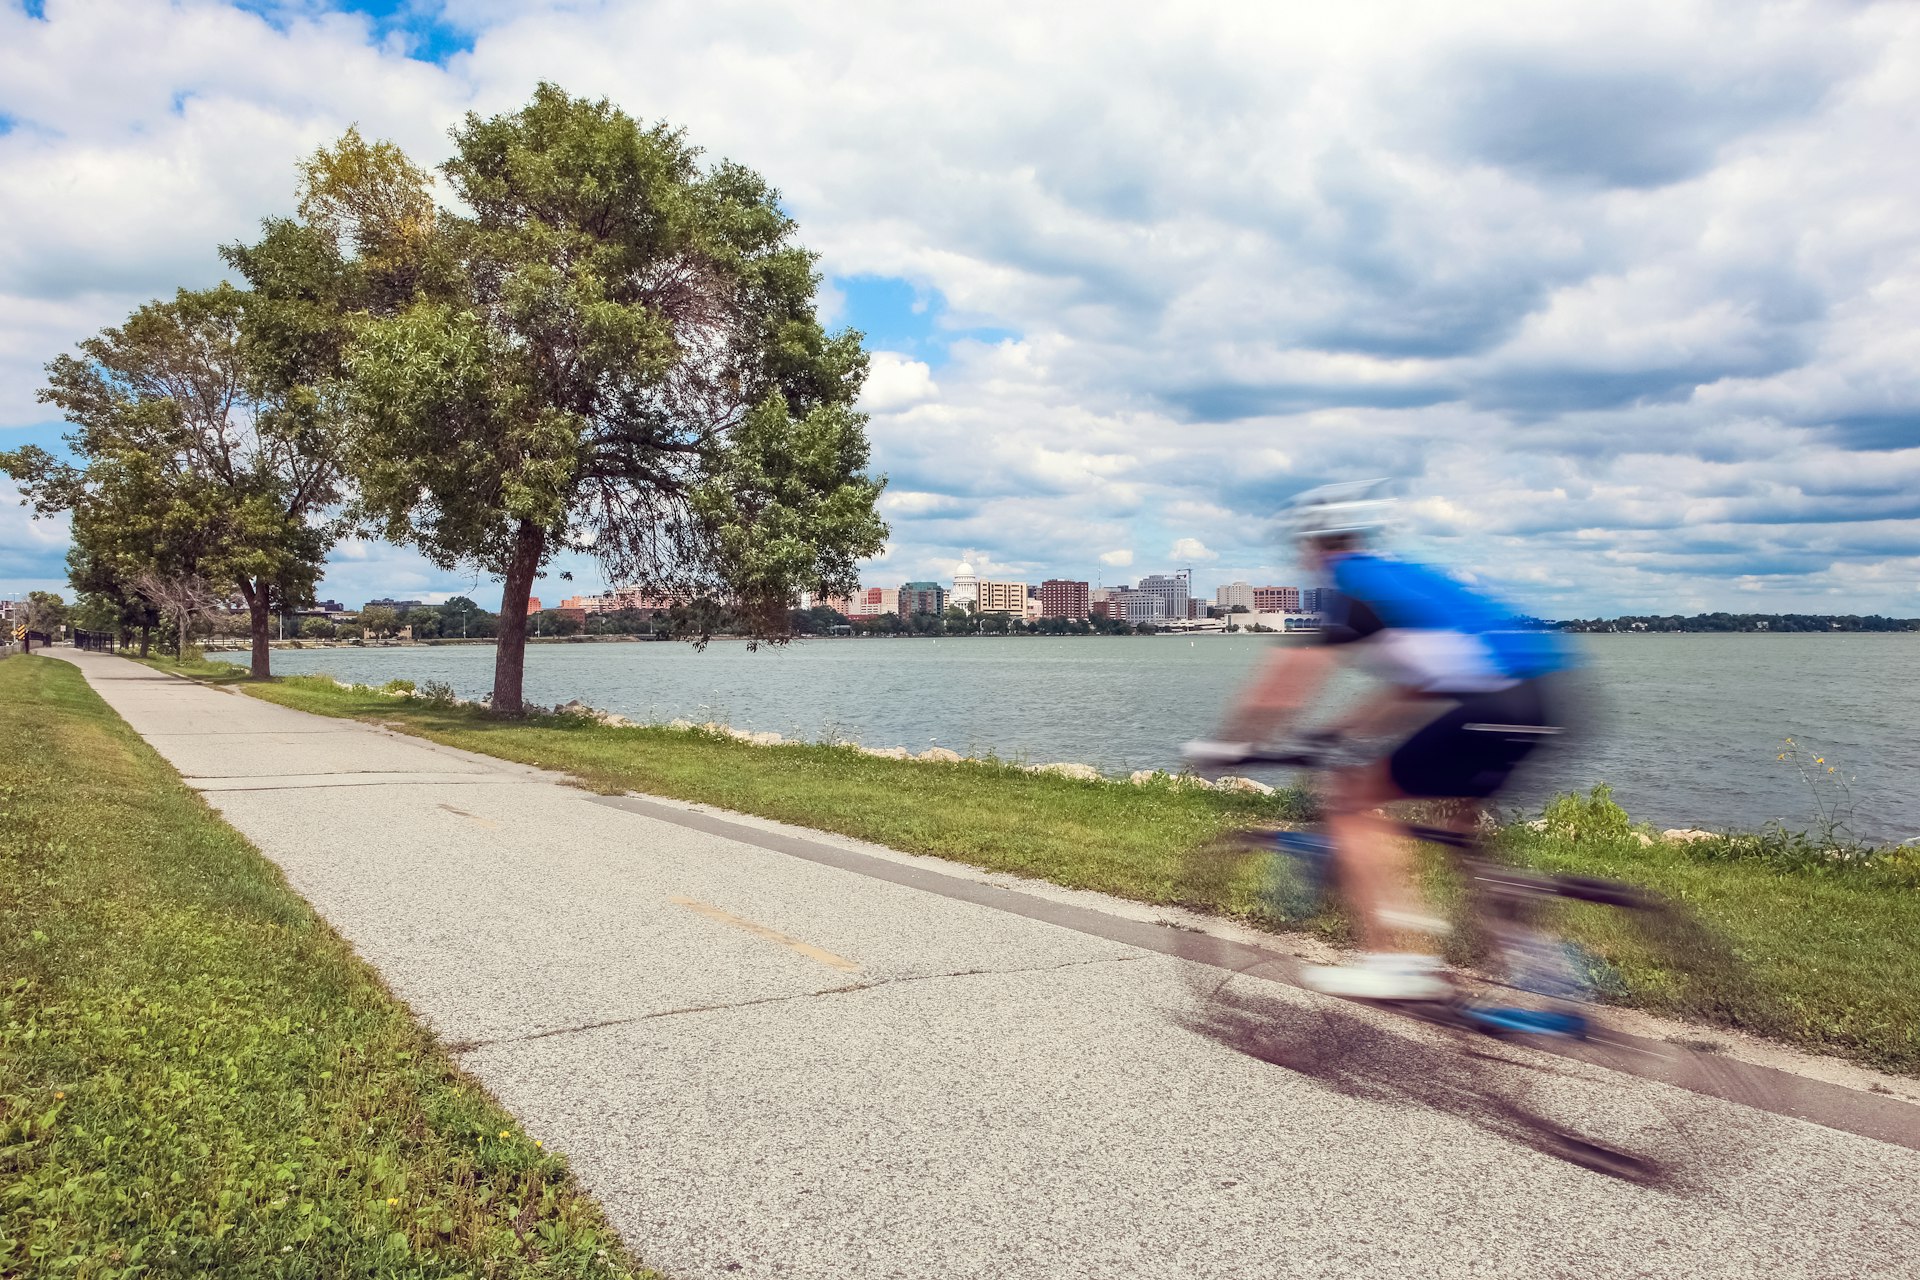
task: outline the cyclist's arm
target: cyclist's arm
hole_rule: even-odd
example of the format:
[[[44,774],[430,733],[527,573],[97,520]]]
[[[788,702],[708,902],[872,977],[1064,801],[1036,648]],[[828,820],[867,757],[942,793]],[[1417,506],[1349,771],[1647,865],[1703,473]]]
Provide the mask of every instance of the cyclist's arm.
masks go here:
[[[1235,711],[1226,719],[1219,736],[1223,741],[1259,742],[1270,738],[1298,715],[1301,709],[1313,700],[1335,669],[1340,659],[1334,647],[1321,646],[1273,651]]]
[[[1400,685],[1388,685],[1377,690],[1323,727],[1323,731],[1345,737],[1365,738],[1407,731],[1434,716],[1438,707],[1449,705],[1419,696]]]

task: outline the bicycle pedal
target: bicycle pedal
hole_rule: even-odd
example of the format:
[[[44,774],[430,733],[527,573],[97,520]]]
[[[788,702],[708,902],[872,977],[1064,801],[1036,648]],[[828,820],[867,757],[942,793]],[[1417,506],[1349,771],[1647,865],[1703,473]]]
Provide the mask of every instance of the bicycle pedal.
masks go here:
[[[1484,1029],[1513,1033],[1561,1036],[1584,1040],[1588,1028],[1587,1019],[1580,1014],[1512,1008],[1479,1006],[1462,1009],[1463,1016]]]

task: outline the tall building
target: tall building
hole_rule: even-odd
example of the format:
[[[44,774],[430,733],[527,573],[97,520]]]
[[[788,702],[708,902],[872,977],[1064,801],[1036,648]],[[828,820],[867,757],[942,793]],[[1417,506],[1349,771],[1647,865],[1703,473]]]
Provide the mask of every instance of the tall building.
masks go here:
[[[1301,589],[1299,607],[1303,612],[1314,613],[1320,613],[1324,611],[1324,602],[1325,594],[1323,589],[1318,587]]]
[[[580,610],[586,615],[591,615],[629,610],[656,612],[668,610],[677,605],[690,605],[695,597],[690,593],[646,594],[636,587],[615,587],[601,594],[576,596],[563,599],[558,608],[565,610]]]
[[[1081,620],[1088,618],[1090,599],[1089,584],[1083,581],[1048,579],[1039,585],[1040,616]]]
[[[1184,619],[1188,616],[1189,582],[1189,571],[1182,570],[1172,574],[1152,574],[1141,579],[1138,589],[1139,593],[1154,598],[1159,604],[1158,617]],[[1142,622],[1154,619],[1141,618]]]
[[[979,612],[1005,612],[1019,616],[1024,610],[1027,591],[1026,583],[982,580],[977,583],[977,592],[975,606]],[[957,582],[956,593],[951,603],[959,604]]]
[[[1251,589],[1254,599],[1253,612],[1299,612],[1301,607],[1301,591],[1295,587],[1266,586]]]
[[[964,560],[956,567],[953,588],[948,598],[950,603],[965,609],[975,609],[979,599],[980,583],[971,564]]]
[[[1254,609],[1254,588],[1248,583],[1240,581],[1217,587],[1215,605],[1223,610],[1230,611],[1237,606],[1251,613]]]
[[[864,587],[857,592],[850,602],[851,608],[847,611],[848,617],[876,617],[890,613],[899,613],[899,588]]]
[[[903,617],[913,614],[943,614],[947,605],[947,590],[935,582],[908,582],[899,589],[898,613]]]
[[[1171,616],[1167,599],[1161,595],[1142,590],[1127,591],[1117,602],[1121,610],[1120,617],[1131,624],[1164,622]],[[1184,603],[1179,616],[1184,617]]]

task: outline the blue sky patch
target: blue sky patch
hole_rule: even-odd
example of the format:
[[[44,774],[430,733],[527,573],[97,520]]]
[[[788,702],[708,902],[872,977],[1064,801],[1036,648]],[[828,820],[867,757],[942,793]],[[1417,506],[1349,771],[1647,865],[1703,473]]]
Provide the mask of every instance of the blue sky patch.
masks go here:
[[[867,350],[887,350],[909,355],[936,368],[946,362],[952,343],[965,339],[990,343],[1018,337],[1014,330],[994,327],[964,327],[951,323],[944,297],[936,290],[922,288],[900,277],[859,275],[831,278],[828,284],[845,298],[845,306],[830,328],[853,327],[864,333]]]
[[[411,58],[441,65],[457,53],[470,52],[474,45],[474,33],[448,21],[444,5],[436,0],[333,0],[312,7],[364,16],[370,21],[376,39],[382,41],[398,33]],[[259,15],[277,26],[287,17],[305,9],[272,0],[234,0],[237,8]]]

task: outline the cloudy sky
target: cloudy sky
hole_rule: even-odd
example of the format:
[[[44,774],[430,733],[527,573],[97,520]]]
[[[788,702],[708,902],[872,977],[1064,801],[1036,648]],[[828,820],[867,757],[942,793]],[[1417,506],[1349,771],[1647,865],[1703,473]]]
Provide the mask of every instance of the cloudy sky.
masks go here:
[[[513,110],[541,78],[684,127],[698,145],[767,174],[822,260],[824,313],[867,334],[875,365],[865,396],[893,539],[868,582],[946,575],[965,553],[986,573],[1116,580],[1191,565],[1199,584],[1295,578],[1268,520],[1285,495],[1332,478],[1403,477],[1404,544],[1545,614],[1720,609],[1920,612],[1920,4],[1408,3],[791,4],[753,0],[164,3],[160,0],[0,0],[0,447],[58,442],[62,428],[34,398],[46,360],[148,298],[222,277],[214,249],[291,206],[295,160],[354,122],[437,164],[460,113]],[[336,552],[323,593],[341,599],[462,592],[496,602],[496,583],[436,571],[409,552],[356,543]],[[30,520],[0,479],[0,593],[63,585],[64,527]],[[587,561],[543,597],[602,585]]]

